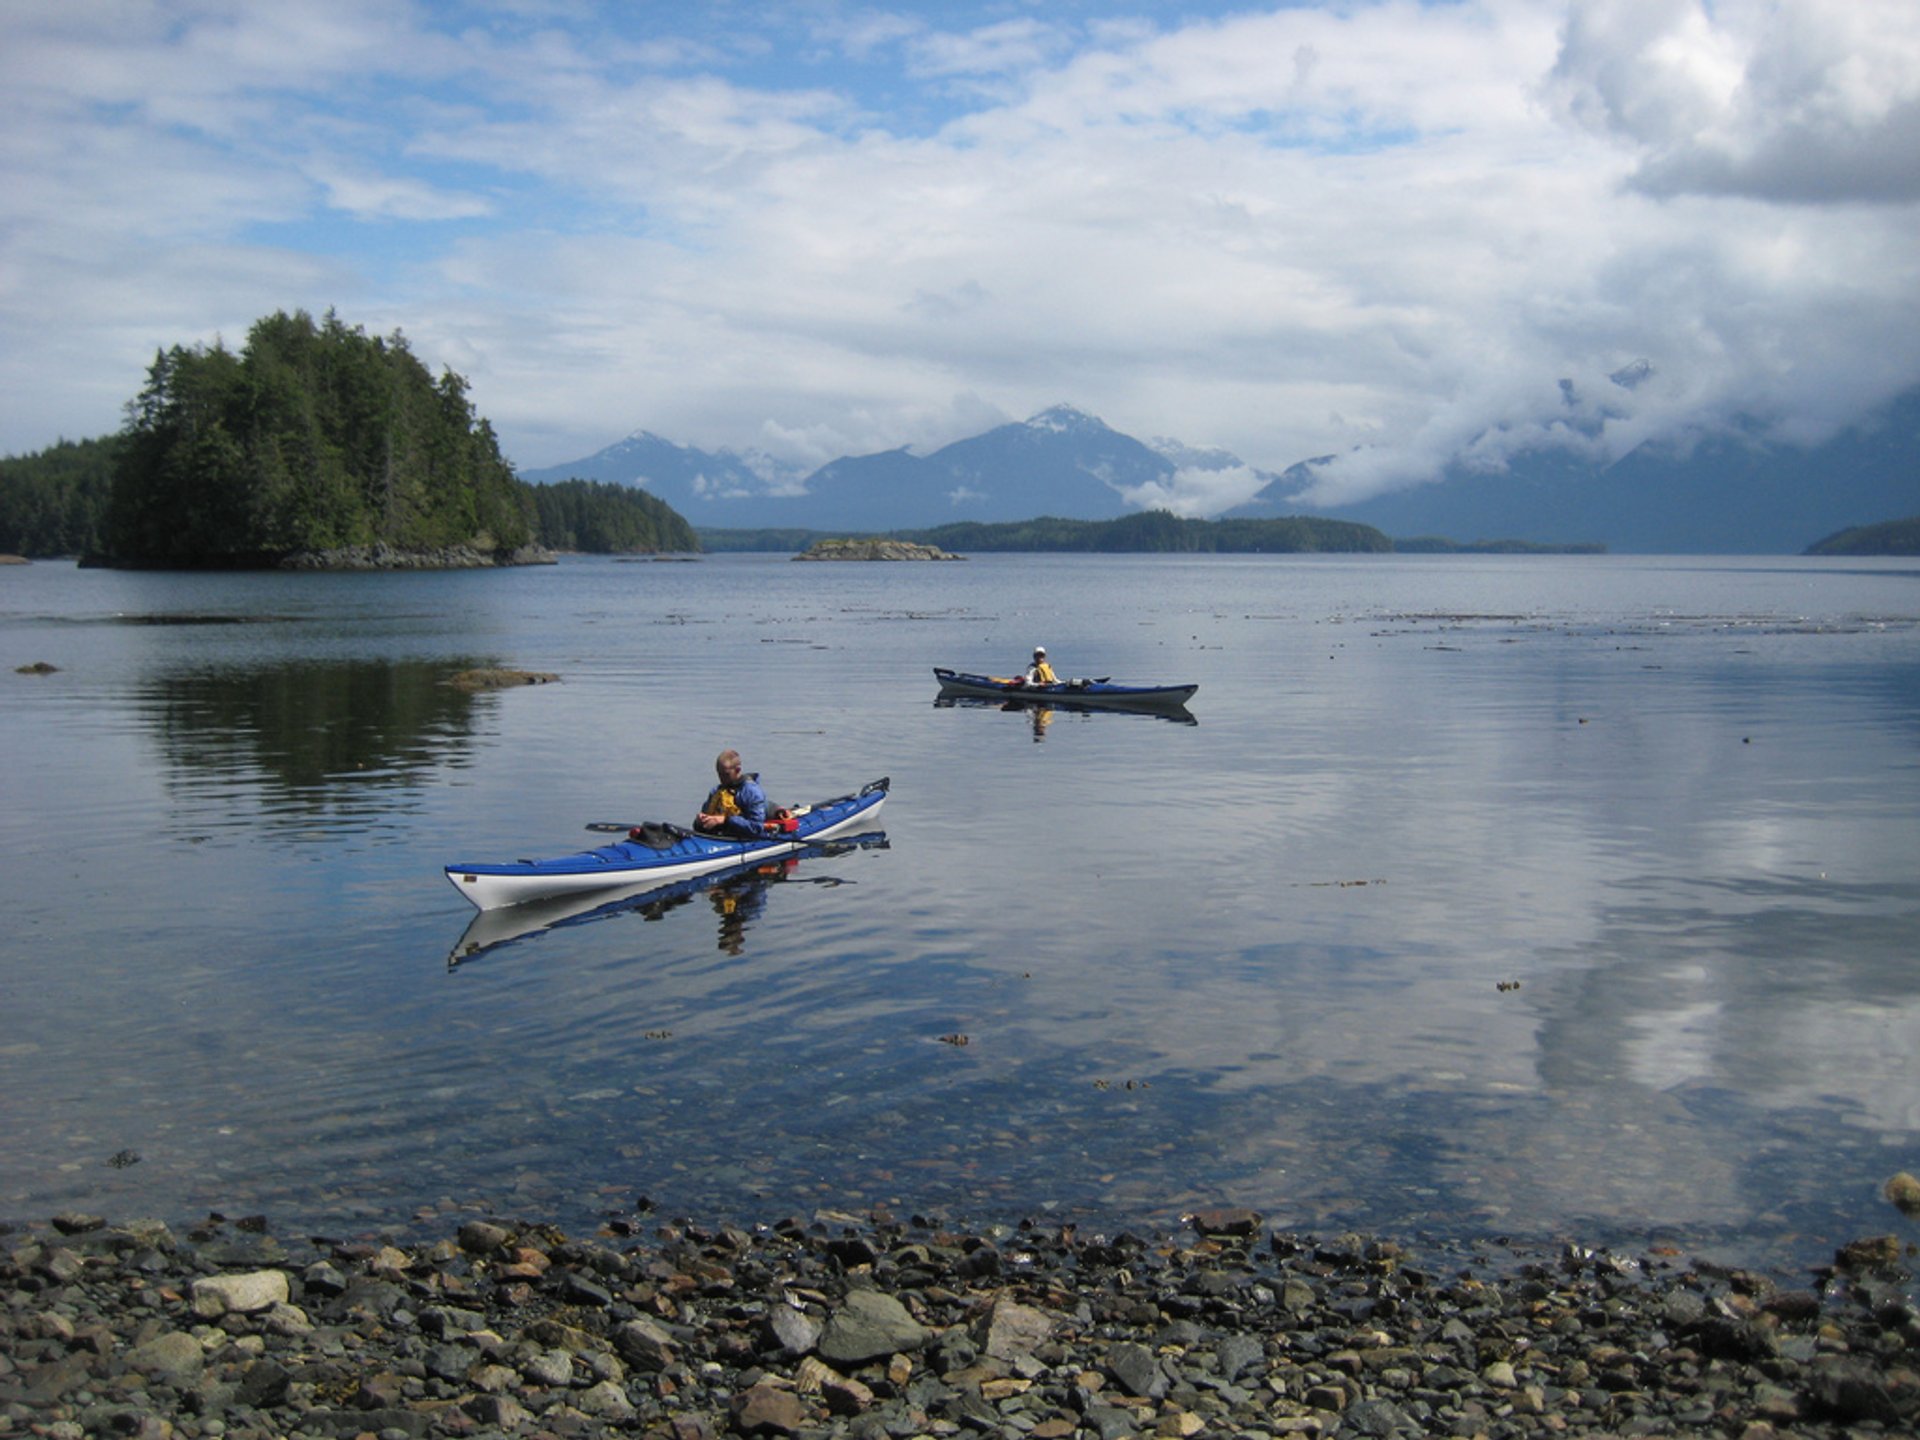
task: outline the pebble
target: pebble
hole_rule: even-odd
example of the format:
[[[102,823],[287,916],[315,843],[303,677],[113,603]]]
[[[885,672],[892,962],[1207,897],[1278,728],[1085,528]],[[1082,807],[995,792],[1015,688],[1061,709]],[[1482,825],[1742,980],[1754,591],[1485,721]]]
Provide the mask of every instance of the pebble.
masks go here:
[[[1178,1233],[1152,1239],[1029,1222],[970,1234],[931,1220],[825,1212],[756,1229],[681,1220],[582,1237],[496,1215],[462,1224],[453,1239],[404,1247],[372,1238],[279,1240],[257,1219],[238,1235],[214,1219],[179,1238],[163,1224],[68,1214],[0,1235],[0,1437],[100,1440],[601,1440],[612,1435],[707,1440],[731,1436],[1076,1440],[1461,1436],[1501,1440],[1660,1435],[1851,1440],[1920,1432],[1920,1321],[1903,1243],[1879,1236],[1847,1246],[1803,1290],[1671,1252],[1639,1257],[1581,1248],[1447,1247],[1424,1251],[1366,1237],[1271,1234],[1251,1212],[1196,1213]]]

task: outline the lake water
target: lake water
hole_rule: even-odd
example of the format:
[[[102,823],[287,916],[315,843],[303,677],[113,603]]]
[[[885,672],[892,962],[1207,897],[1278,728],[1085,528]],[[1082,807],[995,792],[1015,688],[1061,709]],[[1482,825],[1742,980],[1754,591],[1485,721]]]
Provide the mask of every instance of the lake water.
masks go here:
[[[1920,572],[1911,562],[1645,557],[979,557],[961,564],[794,564],[785,557],[723,555],[686,563],[585,559],[524,571],[371,575],[164,575],[40,565],[0,569],[5,938],[0,970],[0,1216],[266,1214],[278,1230],[444,1232],[448,1215],[480,1207],[583,1229],[636,1208],[757,1220],[879,1203],[976,1222],[1042,1216],[1151,1230],[1202,1204],[1251,1205],[1279,1228],[1699,1244],[1742,1264],[1802,1270],[1856,1235],[1915,1232],[1879,1191],[1920,1155]],[[688,820],[723,745],[738,745],[778,802],[823,797],[888,774],[893,793],[868,843],[477,950],[444,863],[581,849],[586,821]],[[1200,685],[1191,720],[937,704],[931,666],[1008,671],[1042,642],[1062,673]],[[560,683],[471,696],[442,682],[478,664],[556,672]]]

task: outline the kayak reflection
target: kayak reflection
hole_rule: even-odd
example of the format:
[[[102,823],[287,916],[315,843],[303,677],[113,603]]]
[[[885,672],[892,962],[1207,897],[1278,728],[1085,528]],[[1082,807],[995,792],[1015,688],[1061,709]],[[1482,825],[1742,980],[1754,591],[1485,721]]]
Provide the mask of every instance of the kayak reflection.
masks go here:
[[[643,920],[657,920],[705,893],[718,920],[718,948],[733,956],[742,953],[748,928],[764,911],[769,890],[775,884],[796,882],[832,886],[849,883],[842,875],[797,873],[802,861],[836,857],[857,849],[890,849],[885,831],[840,837],[807,846],[779,858],[657,886],[643,886],[557,898],[478,912],[447,956],[450,970],[518,941],[537,937],[557,928],[588,923],[623,914],[639,914]]]
[[[950,694],[941,694],[932,702],[936,708],[973,708],[1026,713],[1031,721],[1033,739],[1037,743],[1043,741],[1058,712],[1078,715],[1155,720],[1196,727],[1199,719],[1183,706],[1154,709],[1131,709],[1052,698],[992,698]]]

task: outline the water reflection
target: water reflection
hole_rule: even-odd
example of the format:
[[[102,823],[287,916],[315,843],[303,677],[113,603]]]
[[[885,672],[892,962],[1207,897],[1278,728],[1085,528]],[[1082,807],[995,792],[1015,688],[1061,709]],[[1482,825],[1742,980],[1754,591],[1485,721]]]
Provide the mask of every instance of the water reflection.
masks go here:
[[[196,823],[241,823],[252,805],[303,824],[318,816],[384,814],[393,804],[392,790],[414,788],[440,768],[467,764],[477,701],[473,694],[446,683],[451,676],[482,662],[332,661],[299,660],[277,664],[165,673],[145,683],[136,694],[135,711],[159,744],[182,810]]]
[[[772,886],[798,882],[832,887],[848,882],[836,874],[797,874],[801,860],[831,858],[858,849],[890,849],[886,832],[877,831],[809,846],[773,861],[754,864],[741,870],[705,875],[661,886],[642,885],[479,911],[449,953],[448,969],[454,969],[482,955],[562,927],[595,922],[624,914],[638,914],[646,921],[658,921],[705,893],[718,922],[717,948],[733,957],[744,953],[747,931],[763,916]]]
[[[1054,698],[993,698],[943,694],[933,700],[934,708],[963,708],[990,709],[1010,713],[1024,713],[1030,721],[1032,737],[1035,743],[1043,741],[1058,714],[1062,712],[1078,716],[1125,717],[1154,720],[1187,726],[1198,726],[1198,719],[1184,706],[1156,709],[1121,708]]]

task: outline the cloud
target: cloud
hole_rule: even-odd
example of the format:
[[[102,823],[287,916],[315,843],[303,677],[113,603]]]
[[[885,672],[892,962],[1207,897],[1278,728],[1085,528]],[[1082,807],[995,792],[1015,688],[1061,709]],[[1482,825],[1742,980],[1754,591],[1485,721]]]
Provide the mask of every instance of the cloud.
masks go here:
[[[1492,465],[1528,444],[1606,453],[1751,417],[1790,437],[1818,436],[1920,379],[1920,256],[1913,247],[1920,14],[1902,0],[1839,7],[1802,0],[1466,0],[1255,9],[1203,0],[1175,18],[1120,3],[1019,15],[989,3],[922,12],[748,4],[661,14],[602,4],[497,4],[455,12],[328,0],[160,0],[107,12],[25,0],[0,12],[0,452],[114,428],[156,345],[230,336],[274,308],[329,308],[377,333],[401,326],[425,362],[461,370],[516,461],[531,466],[576,458],[639,426],[703,448],[762,449],[787,464],[955,439],[979,416],[1022,417],[1063,398],[1132,433],[1231,450],[1246,474],[1187,468],[1166,502],[1197,514],[1263,471],[1330,454],[1321,484],[1344,499],[1432,478],[1456,456]],[[1643,358],[1655,379],[1628,392],[1606,378]],[[1561,379],[1596,409],[1570,413]]]
[[[1586,0],[1574,6],[1550,87],[1575,117],[1632,145],[1642,156],[1634,182],[1651,194],[1743,197],[1767,203],[1822,205],[1849,203],[1909,205],[1920,201],[1920,29],[1906,0],[1863,0],[1841,7],[1809,0],[1724,4],[1709,10],[1697,0]]]

